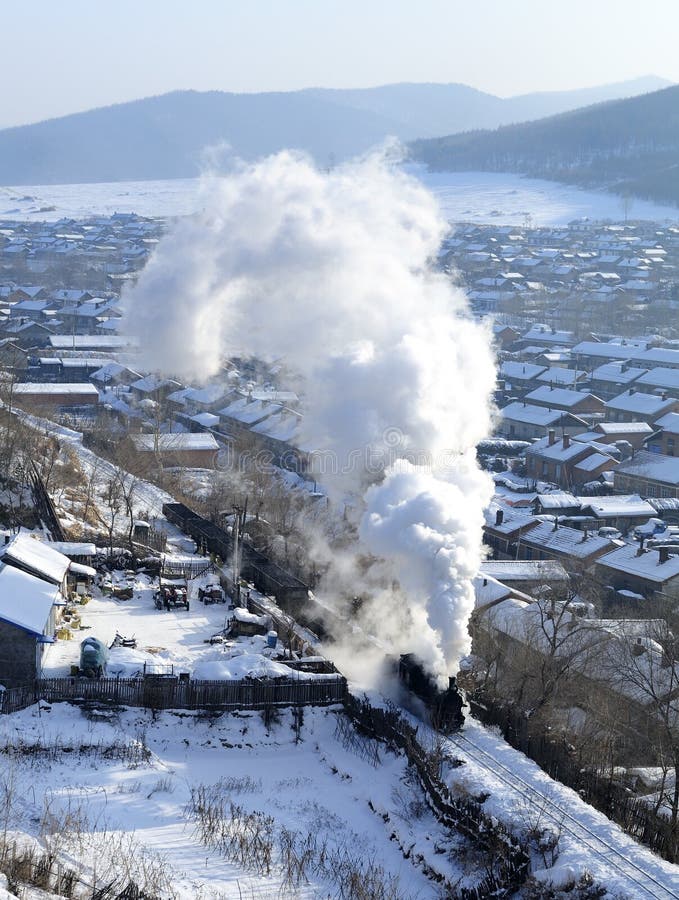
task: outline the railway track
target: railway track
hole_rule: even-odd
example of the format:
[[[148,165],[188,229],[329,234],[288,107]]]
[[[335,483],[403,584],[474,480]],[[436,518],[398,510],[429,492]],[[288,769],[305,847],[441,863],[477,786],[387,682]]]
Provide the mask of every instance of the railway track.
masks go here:
[[[561,805],[536,788],[463,733],[459,732],[447,738],[461,750],[466,751],[473,761],[522,797],[533,799],[539,803],[544,815],[586,848],[596,857],[625,878],[631,890],[630,898],[654,898],[660,900],[679,898],[679,875],[673,877],[674,886],[670,887],[633,861],[621,851],[585,825]]]

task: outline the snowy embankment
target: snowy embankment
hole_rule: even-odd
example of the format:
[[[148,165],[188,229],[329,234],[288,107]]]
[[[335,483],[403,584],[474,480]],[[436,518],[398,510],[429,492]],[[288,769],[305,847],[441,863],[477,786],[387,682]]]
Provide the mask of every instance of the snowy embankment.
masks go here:
[[[679,897],[679,867],[663,860],[625,834],[620,827],[582,800],[576,792],[549,777],[538,765],[514,749],[492,730],[469,718],[460,734],[450,739],[450,752],[466,764],[452,771],[448,782],[453,790],[467,790],[470,794],[489,793],[483,808],[518,832],[546,828],[559,836],[559,857],[553,872],[543,872],[544,881],[556,881],[588,871],[613,894],[641,900],[652,897],[668,900]]]
[[[85,474],[88,478],[94,474],[97,483],[103,486],[106,480],[115,477],[119,470],[110,462],[82,445],[83,435],[79,432],[49,420],[16,409],[14,413],[31,426],[59,440],[62,444],[66,444],[74,451]],[[146,509],[150,516],[161,517],[163,503],[173,502],[173,497],[165,491],[147,481],[136,479],[134,494],[135,505]]]

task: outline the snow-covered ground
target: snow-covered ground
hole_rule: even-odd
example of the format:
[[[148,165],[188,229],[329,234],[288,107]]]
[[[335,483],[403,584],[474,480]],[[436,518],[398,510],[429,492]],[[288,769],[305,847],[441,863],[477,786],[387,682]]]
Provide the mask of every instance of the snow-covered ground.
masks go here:
[[[407,169],[418,176],[437,197],[445,216],[450,220],[497,224],[524,224],[528,215],[533,225],[558,225],[579,218],[622,220],[624,216],[621,198],[604,192],[585,191],[571,186],[504,173],[465,172],[457,173],[428,173],[422,167],[409,165]],[[55,221],[63,217],[82,218],[93,215],[133,212],[147,216],[175,216],[193,213],[201,208],[198,179],[168,180],[64,185],[35,185],[0,188],[0,218],[35,221]],[[628,210],[629,218],[679,221],[679,209],[635,199]]]
[[[667,898],[679,897],[679,868],[663,860],[625,834],[620,827],[582,800],[575,791],[550,778],[538,765],[510,746],[493,730],[470,718],[459,735],[451,738],[451,754],[465,761],[466,765],[452,771],[449,780],[451,787],[464,788],[474,795],[482,791],[491,794],[483,807],[504,822],[512,822],[517,829],[546,828],[560,835],[557,867],[552,873],[544,872],[545,881],[552,877],[558,885],[559,878],[588,870],[610,893],[641,900],[648,897]]]
[[[288,888],[274,852],[270,874],[254,874],[201,843],[187,809],[193,787],[214,786],[213,795],[250,813],[257,811],[272,817],[276,834],[282,827],[336,850],[374,870],[382,882],[398,878],[398,898],[424,900],[441,895],[412,860],[418,854],[452,882],[465,875],[464,867],[456,858],[454,844],[418,800],[409,779],[403,758],[382,751],[379,769],[344,747],[335,736],[336,714],[332,709],[306,709],[298,740],[291,711],[281,711],[279,721],[266,726],[259,712],[208,718],[200,714],[167,712],[155,717],[140,709],[92,717],[75,707],[57,703],[49,709],[33,707],[0,720],[0,748],[21,736],[24,748],[40,743],[44,747],[69,746],[76,751],[16,754],[0,776],[0,784],[11,781],[11,824],[38,835],[46,808],[52,821],[63,823],[79,819],[83,831],[63,848],[90,873],[96,858],[100,879],[116,861],[126,864],[119,840],[132,833],[135,862],[140,864],[143,850],[162,856],[162,867],[169,886],[159,892],[163,898],[319,898],[338,896],[338,885],[310,873],[309,883]],[[106,758],[106,754],[79,749],[85,746],[102,748],[141,739],[152,752],[147,763]],[[406,861],[401,846],[415,851]]]

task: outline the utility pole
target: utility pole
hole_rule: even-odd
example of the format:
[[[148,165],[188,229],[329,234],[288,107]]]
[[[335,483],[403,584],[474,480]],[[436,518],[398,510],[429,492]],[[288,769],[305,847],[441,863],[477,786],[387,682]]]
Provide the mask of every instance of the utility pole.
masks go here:
[[[234,591],[234,600],[235,606],[240,607],[240,527],[242,510],[240,506],[233,505],[234,515],[234,521],[232,534],[233,536],[233,565]]]

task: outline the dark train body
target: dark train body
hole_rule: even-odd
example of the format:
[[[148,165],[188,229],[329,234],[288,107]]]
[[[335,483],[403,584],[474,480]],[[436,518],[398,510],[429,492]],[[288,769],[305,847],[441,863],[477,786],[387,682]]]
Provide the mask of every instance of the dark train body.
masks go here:
[[[444,690],[440,689],[431,675],[427,672],[414,654],[404,654],[399,657],[398,672],[401,683],[421,700],[429,711],[435,728],[447,733],[459,730],[464,722],[464,715],[462,711],[464,702],[462,694],[457,686],[455,677],[450,675],[448,688]]]
[[[295,618],[299,617],[302,622],[304,618],[302,611],[309,601],[309,587],[256,549],[249,541],[242,539],[240,543],[240,569],[242,577],[253,584],[258,591],[274,598],[279,606]],[[222,559],[228,564],[232,562],[234,545],[231,534],[219,526],[199,515],[182,503],[165,503],[163,507],[163,513],[169,521],[176,525],[196,542],[197,546]]]

